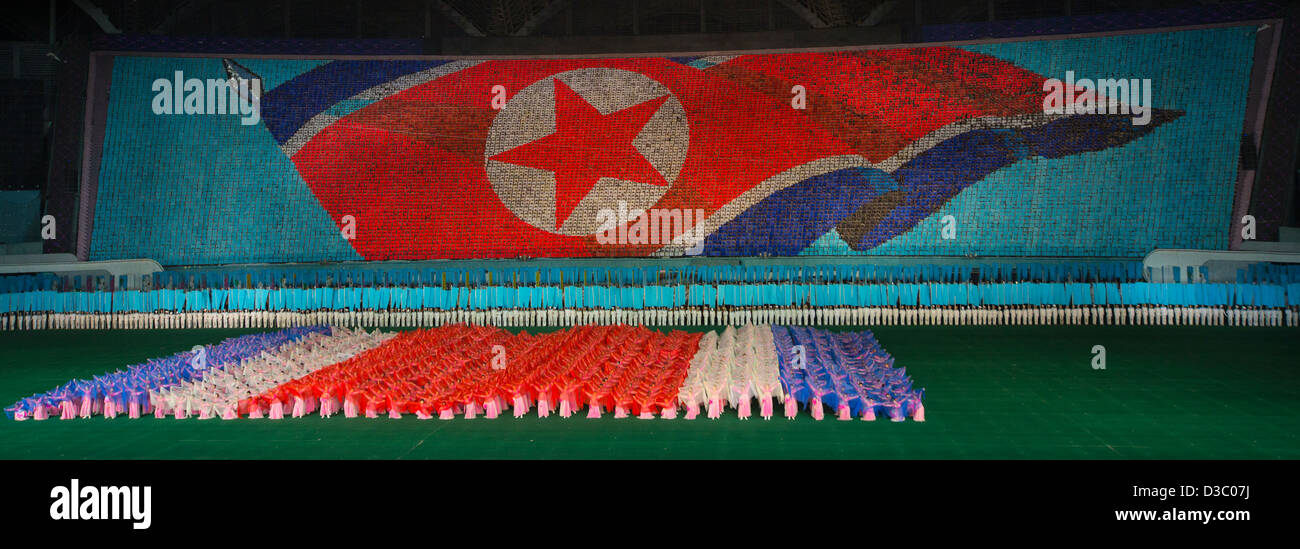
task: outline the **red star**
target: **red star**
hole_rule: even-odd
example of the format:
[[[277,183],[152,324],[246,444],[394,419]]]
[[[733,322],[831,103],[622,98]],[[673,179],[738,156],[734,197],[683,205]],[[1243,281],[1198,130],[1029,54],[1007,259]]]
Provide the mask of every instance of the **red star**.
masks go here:
[[[605,115],[601,114],[581,96],[556,78],[554,85],[556,131],[552,134],[493,156],[493,160],[553,171],[555,175],[556,228],[561,227],[576,207],[603,176],[661,186],[670,185],[660,173],[631,143],[669,96],[664,96]]]

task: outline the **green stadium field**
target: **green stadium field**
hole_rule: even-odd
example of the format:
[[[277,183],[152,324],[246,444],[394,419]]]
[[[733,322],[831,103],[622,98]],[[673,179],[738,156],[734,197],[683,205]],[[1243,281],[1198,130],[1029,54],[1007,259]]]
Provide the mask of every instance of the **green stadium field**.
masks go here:
[[[1300,339],[1294,329],[1179,327],[879,327],[876,337],[926,392],[927,422],[814,420],[804,412],[794,422],[784,419],[739,421],[733,414],[718,420],[668,420],[545,418],[455,420],[308,418],[273,420],[81,419],[14,422],[0,419],[0,459],[370,458],[381,459],[452,458],[809,458],[960,459],[1079,458],[1300,459]],[[178,330],[174,331],[102,331],[8,332],[0,334],[0,400],[7,406],[19,398],[63,383],[256,330]],[[1098,344],[1106,346],[1107,369],[1093,370],[1091,348]]]

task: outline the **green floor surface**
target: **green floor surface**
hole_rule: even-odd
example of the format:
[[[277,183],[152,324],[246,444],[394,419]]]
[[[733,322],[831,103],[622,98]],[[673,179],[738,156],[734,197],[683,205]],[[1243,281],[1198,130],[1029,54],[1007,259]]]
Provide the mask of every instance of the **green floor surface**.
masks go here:
[[[1201,458],[1300,459],[1300,331],[1280,328],[1140,327],[879,327],[876,337],[926,392],[927,422],[814,421],[804,412],[794,422],[784,419],[739,421],[732,414],[719,420],[667,420],[547,418],[453,420],[306,418],[280,420],[106,419],[23,421],[0,420],[0,459],[192,458],[828,458],[949,459],[986,458]],[[78,377],[86,377],[253,330],[180,330],[172,331],[81,331],[0,333],[0,400],[4,405]],[[1092,369],[1092,347],[1106,346],[1107,369]]]

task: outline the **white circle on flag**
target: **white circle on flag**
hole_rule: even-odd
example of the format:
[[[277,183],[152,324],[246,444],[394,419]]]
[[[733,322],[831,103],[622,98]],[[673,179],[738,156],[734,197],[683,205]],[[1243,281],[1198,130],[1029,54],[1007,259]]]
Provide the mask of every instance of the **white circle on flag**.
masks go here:
[[[646,75],[622,69],[587,68],[563,72],[540,79],[513,95],[492,121],[485,146],[485,168],[493,189],[508,209],[525,222],[544,231],[571,236],[593,235],[599,230],[598,215],[603,208],[618,212],[619,201],[626,202],[629,211],[651,208],[678,178],[688,151],[689,127],[684,108],[667,87]],[[560,80],[603,115],[612,113],[663,97],[668,97],[633,140],[632,145],[670,185],[664,186],[603,176],[560,226],[556,226],[556,179],[553,171],[493,160],[494,156],[545,137],[556,131],[554,80]]]

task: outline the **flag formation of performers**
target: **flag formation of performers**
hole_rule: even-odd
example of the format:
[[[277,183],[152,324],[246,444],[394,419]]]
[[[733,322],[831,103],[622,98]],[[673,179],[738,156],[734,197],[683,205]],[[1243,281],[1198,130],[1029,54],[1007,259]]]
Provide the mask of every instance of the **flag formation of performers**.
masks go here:
[[[661,332],[635,326],[581,326],[541,334],[515,333],[493,327],[456,324],[391,334],[315,326],[240,337],[65,385],[20,400],[4,410],[14,420],[103,416],[220,419],[325,416],[443,419],[535,415],[585,416],[651,419],[697,418],[701,412],[714,420],[732,408],[740,419],[751,418],[756,402],[759,416],[770,420],[779,404],[785,417],[795,419],[801,407],[819,421],[829,412],[841,420],[874,420],[881,414],[893,421],[924,420],[923,393],[868,332],[835,333],[803,327],[748,325],[704,333]]]

